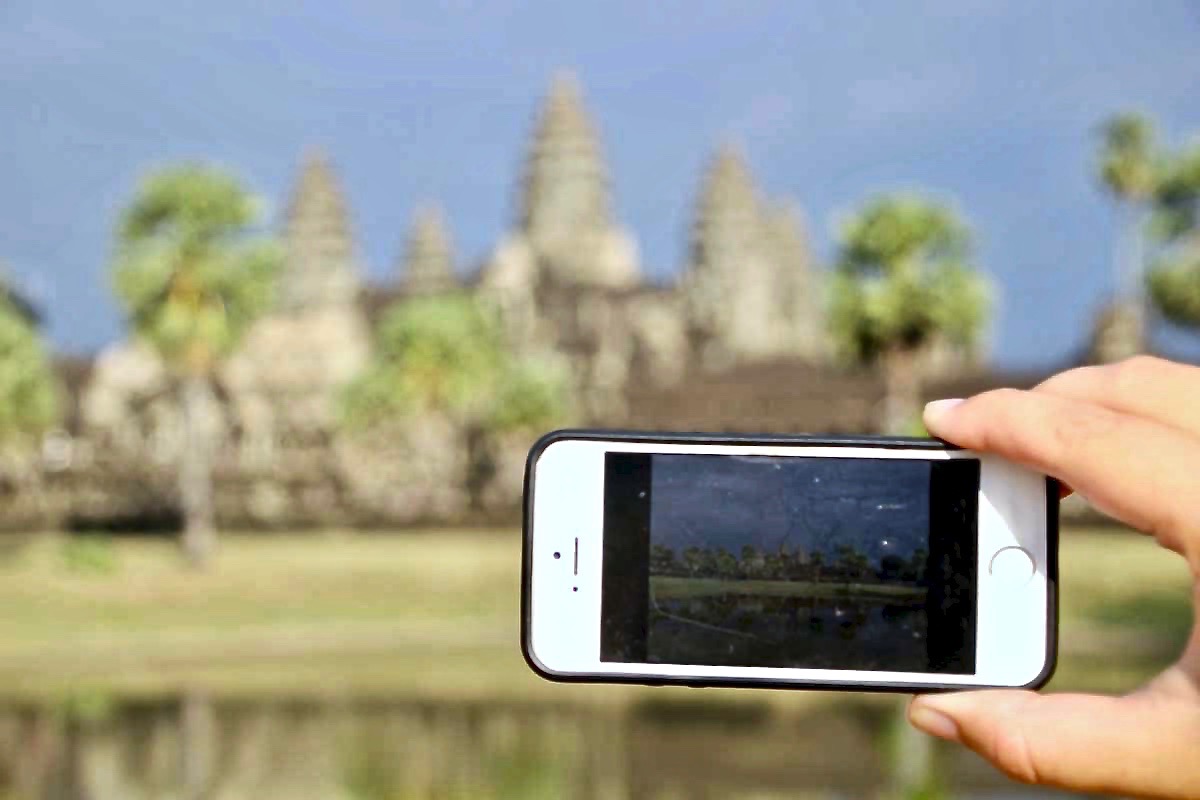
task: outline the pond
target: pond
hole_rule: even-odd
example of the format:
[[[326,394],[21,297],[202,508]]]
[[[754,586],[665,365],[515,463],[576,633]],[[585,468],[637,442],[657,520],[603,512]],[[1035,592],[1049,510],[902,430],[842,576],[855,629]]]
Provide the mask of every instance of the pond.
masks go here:
[[[929,671],[927,632],[928,620],[923,603],[903,604],[868,598],[821,599],[794,597],[768,597],[727,594],[655,600],[649,622],[648,649],[652,661],[737,666],[751,664],[760,666],[903,671]]]
[[[902,752],[914,742],[896,747],[899,701],[845,701],[783,716],[766,705],[646,701],[620,712],[553,704],[442,703],[402,698],[271,700],[212,700],[199,693],[166,700],[113,702],[94,697],[54,706],[16,705],[0,708],[0,798],[7,800],[367,800],[565,798],[612,800],[696,798],[842,798],[915,796],[899,789],[907,779]],[[969,753],[939,749],[934,755],[940,795],[976,798],[1064,797],[1011,784]]]

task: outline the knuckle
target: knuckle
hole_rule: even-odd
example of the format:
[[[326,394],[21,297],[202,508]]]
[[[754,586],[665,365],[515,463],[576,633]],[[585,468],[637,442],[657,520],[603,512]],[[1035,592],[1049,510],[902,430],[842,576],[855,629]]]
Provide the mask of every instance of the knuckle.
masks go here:
[[[1010,388],[1001,388],[985,392],[967,401],[966,409],[971,415],[976,427],[981,446],[987,449],[1003,449],[1005,445],[1022,439],[1021,408],[1024,392]]]
[[[1024,393],[1019,390],[1011,388],[1000,388],[987,391],[980,394],[968,401],[967,407],[989,418],[1007,418],[1018,403]]]
[[[999,769],[1012,779],[1028,784],[1042,783],[1043,777],[1027,738],[1021,729],[1005,728],[997,732],[990,746],[989,758]]]
[[[1082,407],[1069,414],[1058,415],[1052,419],[1049,426],[1050,443],[1058,455],[1075,455],[1111,432],[1116,424],[1116,417],[1111,413],[1098,408]]]
[[[1104,368],[1108,375],[1111,390],[1118,394],[1145,392],[1148,383],[1155,381],[1168,366],[1168,362],[1152,356],[1144,355],[1136,355]]]

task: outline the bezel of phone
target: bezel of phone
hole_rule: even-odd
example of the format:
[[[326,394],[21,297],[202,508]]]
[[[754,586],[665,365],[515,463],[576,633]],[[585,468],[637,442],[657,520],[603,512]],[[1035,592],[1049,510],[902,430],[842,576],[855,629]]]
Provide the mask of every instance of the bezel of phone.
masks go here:
[[[995,457],[971,453],[937,440],[904,437],[795,435],[787,436],[587,430],[559,430],[543,436],[533,447],[525,464],[521,635],[523,655],[531,668],[545,679],[562,682],[630,683],[635,684],[919,692],[990,687],[1039,688],[1050,679],[1056,665],[1058,601],[1058,482]],[[969,675],[931,673],[614,663],[601,661],[599,650],[603,520],[604,452],[666,452],[833,457],[951,459],[980,459],[976,672]],[[989,565],[997,550],[1014,545],[1026,549],[1035,559],[1034,577],[1018,587],[990,578]]]

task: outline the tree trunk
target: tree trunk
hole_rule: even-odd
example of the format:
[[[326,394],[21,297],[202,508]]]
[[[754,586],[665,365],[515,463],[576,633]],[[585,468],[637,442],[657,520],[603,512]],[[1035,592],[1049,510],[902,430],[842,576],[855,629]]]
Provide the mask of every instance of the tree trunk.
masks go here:
[[[936,756],[935,739],[918,731],[906,722],[906,701],[896,704],[893,718],[889,722],[891,729],[886,755],[889,766],[888,784],[882,796],[888,800],[928,800],[945,796],[942,786],[943,782]]]
[[[882,367],[884,382],[884,395],[880,417],[880,432],[889,435],[910,434],[919,420],[921,384],[920,350],[900,346],[889,349],[883,354]]]
[[[1144,237],[1145,215],[1134,202],[1127,202],[1124,206],[1118,239],[1116,262],[1117,296],[1115,301],[1118,307],[1118,315],[1123,309],[1130,329],[1121,357],[1144,351],[1146,342],[1146,307]]]
[[[193,567],[204,568],[214,554],[216,543],[213,492],[213,466],[214,432],[212,424],[212,394],[207,378],[189,375],[182,387],[182,405],[185,436],[179,464],[178,487],[182,509],[184,526],[182,545],[186,559]]]
[[[180,716],[181,776],[182,797],[186,800],[202,800],[209,795],[216,765],[216,722],[214,706],[207,694],[201,691],[186,690],[183,696]]]

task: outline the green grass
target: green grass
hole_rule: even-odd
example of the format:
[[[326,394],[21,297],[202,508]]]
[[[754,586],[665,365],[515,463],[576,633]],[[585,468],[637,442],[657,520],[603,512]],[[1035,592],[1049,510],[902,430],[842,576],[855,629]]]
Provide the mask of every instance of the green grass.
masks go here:
[[[533,677],[520,658],[518,643],[520,542],[517,532],[435,532],[397,535],[225,536],[214,569],[201,575],[184,569],[170,541],[121,538],[79,546],[60,536],[40,536],[0,559],[0,697],[86,697],[96,693],[163,695],[196,686],[223,695],[404,695],[452,699],[527,699],[609,705],[655,698],[694,700],[698,695],[728,703],[761,703],[765,693],[731,690],[722,692],[554,685]],[[1182,560],[1131,534],[1067,530],[1062,543],[1062,659],[1056,687],[1115,688],[1132,686],[1175,657],[1190,625],[1190,579]],[[772,709],[808,706],[831,697],[806,693],[767,692]]]
[[[881,584],[873,584],[759,580],[735,580],[671,577],[652,577],[650,581],[652,591],[657,598],[670,599],[715,596],[730,594],[745,594],[769,597],[794,597],[819,599],[853,597],[865,599],[892,599],[915,600],[924,596],[924,590],[916,587]]]

